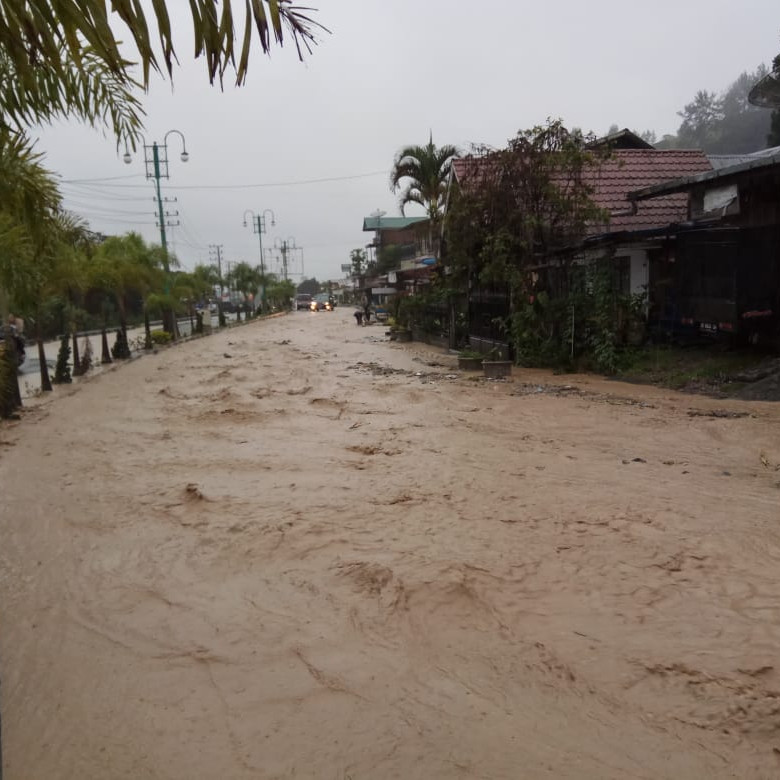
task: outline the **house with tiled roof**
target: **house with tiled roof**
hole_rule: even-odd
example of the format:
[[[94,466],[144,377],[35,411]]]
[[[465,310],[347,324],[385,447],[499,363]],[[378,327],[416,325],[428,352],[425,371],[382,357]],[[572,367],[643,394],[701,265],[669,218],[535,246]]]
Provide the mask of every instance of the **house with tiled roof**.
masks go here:
[[[607,213],[607,220],[600,224],[590,224],[582,249],[599,253],[606,247],[613,251],[621,287],[620,292],[635,294],[650,294],[654,281],[655,263],[671,251],[678,224],[687,220],[687,197],[681,193],[673,193],[641,203],[630,200],[628,193],[676,178],[697,174],[711,170],[711,165],[704,152],[693,150],[618,149],[597,169],[587,175],[592,177],[593,201]]]
[[[640,203],[629,199],[630,192],[674,179],[709,171],[713,169],[706,155],[698,150],[658,150],[651,148],[620,148],[614,150],[609,158],[593,169],[585,172],[584,179],[593,187],[592,200],[606,215],[606,221],[589,225],[583,245],[572,249],[587,250],[606,245],[613,247],[618,258],[628,258],[631,262],[631,292],[637,292],[647,285],[648,252],[654,249],[674,231],[674,225],[687,220],[687,196],[683,193],[673,193]],[[469,176],[478,175],[480,162],[465,158],[453,161],[454,180],[467,187]]]
[[[590,223],[581,241],[570,247],[569,253],[582,263],[610,252],[614,256],[616,285],[621,293],[648,295],[651,307],[656,268],[672,253],[678,225],[687,219],[688,211],[687,195],[679,192],[669,193],[650,200],[639,202],[628,197],[631,192],[678,178],[711,171],[712,167],[706,155],[699,150],[656,150],[637,137],[629,137],[622,131],[614,140],[610,157],[584,173],[584,179],[592,188],[591,200],[605,213],[603,221]],[[453,161],[453,183],[468,188],[469,182],[487,174],[491,158],[468,158]],[[485,304],[487,313],[482,319],[487,323],[497,322],[498,304],[492,301]],[[480,336],[490,341],[497,339],[495,335],[489,336],[484,327]],[[472,308],[474,320],[480,320],[479,305]],[[552,256],[548,261],[552,266],[560,261]]]
[[[677,231],[674,252],[659,273],[667,283],[654,289],[659,319],[668,333],[684,332],[737,338],[742,341],[771,343],[776,348],[780,343],[780,146],[751,154],[712,157],[713,169],[648,186],[628,194],[640,211],[656,201],[673,197],[684,198],[687,215]]]
[[[356,291],[374,303],[384,303],[391,296],[408,286],[424,280],[430,273],[430,262],[432,255],[430,241],[429,219],[425,216],[408,217],[404,216],[387,216],[379,211],[363,219],[363,231],[373,233],[373,240],[365,246],[369,253],[369,272],[357,280]]]

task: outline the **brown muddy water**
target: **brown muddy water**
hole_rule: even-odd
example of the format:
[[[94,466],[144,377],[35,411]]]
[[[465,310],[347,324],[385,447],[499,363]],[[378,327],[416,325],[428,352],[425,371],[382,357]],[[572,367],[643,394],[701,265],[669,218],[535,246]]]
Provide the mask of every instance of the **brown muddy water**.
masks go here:
[[[382,326],[356,327],[350,311],[340,310],[254,323],[134,361],[30,406],[21,421],[0,426],[0,668],[5,780],[55,778],[421,778],[616,778],[775,778],[780,770],[780,409],[768,404],[716,401],[578,376],[559,377],[516,369],[510,382],[488,382],[457,372],[452,358],[416,344],[388,344]]]

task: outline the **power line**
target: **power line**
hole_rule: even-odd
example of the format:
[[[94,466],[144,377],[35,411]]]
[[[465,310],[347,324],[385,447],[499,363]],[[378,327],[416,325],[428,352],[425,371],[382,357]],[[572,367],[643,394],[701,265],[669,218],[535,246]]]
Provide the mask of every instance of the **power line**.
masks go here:
[[[150,197],[137,195],[122,195],[115,193],[106,191],[90,185],[68,185],[63,189],[64,193],[71,192],[75,195],[87,198],[93,198],[103,200],[126,201],[134,201],[138,202],[150,200],[154,200],[154,196]]]
[[[252,184],[224,185],[179,185],[173,188],[182,189],[244,189],[293,186],[344,181],[373,177],[379,175],[387,175],[388,171],[384,170],[360,174],[336,177],[327,177],[314,179]]]
[[[89,223],[95,222],[127,224],[132,225],[150,225],[153,221],[152,217],[146,220],[136,220],[105,216],[98,215],[94,217],[87,216],[86,218]]]
[[[110,181],[136,178],[140,178],[144,174],[128,174],[130,175],[115,176],[111,177],[93,178],[71,179],[60,179],[61,183],[99,182]]]
[[[388,175],[388,170],[383,170],[365,173],[343,176],[276,182],[245,184],[217,185],[168,185],[168,189],[193,189],[197,190],[234,189],[238,190],[245,189],[265,188],[295,186],[324,183],[328,183],[368,178],[380,175]],[[102,187],[119,188],[141,188],[147,185],[119,184],[106,184]]]
[[[85,211],[92,214],[100,213],[106,216],[139,216],[154,215],[152,209],[144,211],[125,209],[114,209],[107,206],[103,207],[90,203],[86,203],[74,198],[66,197],[65,202],[66,206],[71,210]]]

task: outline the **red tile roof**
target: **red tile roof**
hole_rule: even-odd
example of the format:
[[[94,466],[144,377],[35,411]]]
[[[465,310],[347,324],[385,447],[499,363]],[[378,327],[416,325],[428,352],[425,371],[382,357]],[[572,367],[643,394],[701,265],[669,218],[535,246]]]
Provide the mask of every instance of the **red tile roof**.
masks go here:
[[[613,213],[629,210],[631,204],[626,197],[627,193],[651,185],[711,170],[711,164],[703,152],[696,150],[618,150],[601,167],[600,171],[593,171],[594,198],[598,205]],[[599,231],[594,227],[594,232],[634,231],[661,227],[687,219],[687,193],[677,193],[637,204],[638,210],[635,215],[612,216],[608,226]]]
[[[601,165],[600,169],[589,172],[586,176],[594,188],[593,200],[600,206],[613,214],[630,211],[631,204],[626,197],[627,193],[658,183],[711,170],[711,165],[704,153],[697,150],[624,149],[614,151],[612,157]],[[678,193],[638,203],[637,214],[616,215],[611,217],[608,225],[593,225],[589,233],[594,234],[606,232],[635,231],[663,227],[670,224],[683,221],[687,218],[687,193]],[[452,161],[456,178],[463,182],[488,163],[486,158],[478,159],[471,158]]]

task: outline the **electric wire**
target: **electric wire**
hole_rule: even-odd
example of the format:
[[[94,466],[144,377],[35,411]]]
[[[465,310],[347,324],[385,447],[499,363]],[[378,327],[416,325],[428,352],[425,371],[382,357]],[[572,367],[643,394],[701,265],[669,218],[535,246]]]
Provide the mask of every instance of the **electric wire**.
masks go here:
[[[69,184],[87,182],[101,182],[137,178],[142,176],[145,174],[128,174],[128,175],[94,178],[65,179],[61,179],[61,183],[67,183]]]
[[[72,198],[65,198],[65,204],[69,210],[73,210],[86,211],[93,214],[99,213],[108,216],[145,216],[154,214],[152,209],[142,211],[138,210],[122,209],[116,209],[102,206]]]
[[[150,200],[155,200],[154,195],[146,197],[139,195],[118,195],[118,194],[90,188],[82,185],[69,185],[63,189],[63,194],[72,193],[81,196],[103,200],[122,201],[133,201],[140,202]]]
[[[355,180],[373,177],[381,175],[388,176],[388,170],[381,170],[364,173],[342,176],[327,177],[287,181],[241,184],[226,184],[166,185],[171,190],[187,189],[200,190],[234,190],[297,186]],[[104,183],[101,187],[116,188],[141,188],[148,185],[134,184],[116,184]],[[70,183],[78,183],[78,180],[71,180]]]

